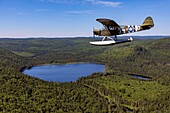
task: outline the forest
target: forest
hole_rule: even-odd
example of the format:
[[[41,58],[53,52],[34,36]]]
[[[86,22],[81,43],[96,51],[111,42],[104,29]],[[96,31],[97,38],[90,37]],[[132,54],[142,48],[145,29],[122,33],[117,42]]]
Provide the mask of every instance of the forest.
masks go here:
[[[157,39],[151,39],[147,38],[144,40],[138,39],[133,42],[110,46],[93,46],[89,44],[90,38],[36,38],[12,39],[4,38],[0,39],[0,99],[0,112],[17,112],[21,113],[26,112],[50,112],[63,113],[67,112],[72,113],[121,113],[132,112],[136,113],[141,112],[145,113],[152,112],[170,113],[170,38],[168,37]],[[104,64],[106,68],[104,73],[97,72],[85,77],[81,77],[75,82],[50,82],[26,75],[22,73],[24,69],[34,66],[44,64],[69,63],[71,62],[87,62]],[[145,76],[151,78],[148,80],[142,80],[129,76],[129,74],[135,74]]]

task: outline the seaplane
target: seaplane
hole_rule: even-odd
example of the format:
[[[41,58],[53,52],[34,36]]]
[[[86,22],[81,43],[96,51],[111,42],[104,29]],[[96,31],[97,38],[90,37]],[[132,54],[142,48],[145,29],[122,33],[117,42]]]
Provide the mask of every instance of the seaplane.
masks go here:
[[[144,21],[142,25],[119,25],[113,20],[105,18],[99,18],[95,20],[97,21],[103,25],[105,27],[102,29],[98,29],[100,30],[94,29],[93,30],[93,36],[95,39],[95,36],[101,36],[103,37],[102,41],[91,41],[90,43],[91,45],[100,46],[104,46],[113,45],[121,43],[130,42],[134,40],[132,39],[134,38],[130,37],[126,40],[118,40],[117,35],[119,35],[131,33],[137,32],[145,30],[148,30],[155,26],[154,25],[154,24],[153,20],[149,15]]]

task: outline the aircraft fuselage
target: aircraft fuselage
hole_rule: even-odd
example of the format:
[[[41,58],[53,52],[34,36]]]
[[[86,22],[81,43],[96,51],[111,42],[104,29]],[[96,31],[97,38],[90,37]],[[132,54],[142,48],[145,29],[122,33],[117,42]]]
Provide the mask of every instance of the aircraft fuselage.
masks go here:
[[[151,17],[147,17],[143,23],[142,25],[127,25],[121,26],[123,25],[118,25],[117,23],[112,20],[108,19],[98,19],[96,20],[103,24],[104,28],[105,29],[100,29],[98,30],[94,29],[93,31],[94,35],[103,36],[111,36],[124,34],[138,32],[144,30],[148,30],[154,26],[154,25],[153,21]]]

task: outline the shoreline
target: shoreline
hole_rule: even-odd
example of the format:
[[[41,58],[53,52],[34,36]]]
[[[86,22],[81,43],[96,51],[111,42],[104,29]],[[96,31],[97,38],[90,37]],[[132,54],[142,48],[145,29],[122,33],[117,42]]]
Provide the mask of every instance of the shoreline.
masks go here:
[[[100,64],[105,66],[106,65],[101,63],[97,62],[99,63],[93,62],[70,62],[66,63],[48,63],[40,64],[36,64],[34,65],[21,67],[20,71],[22,74],[25,70],[30,69],[37,66],[41,66],[52,65],[61,65],[74,64]]]

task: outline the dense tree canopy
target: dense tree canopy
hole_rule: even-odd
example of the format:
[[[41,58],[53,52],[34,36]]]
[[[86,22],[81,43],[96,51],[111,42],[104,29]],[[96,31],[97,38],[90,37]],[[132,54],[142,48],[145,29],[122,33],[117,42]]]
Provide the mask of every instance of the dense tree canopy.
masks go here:
[[[140,40],[132,42],[113,46],[101,47],[96,47],[89,44],[89,38],[59,39],[38,38],[36,39],[30,38],[28,39],[0,39],[0,108],[0,112],[70,112],[94,112],[98,113],[115,112],[170,112],[170,45],[170,38],[167,38],[155,40]],[[69,82],[65,83],[44,81],[24,74],[22,73],[23,69],[36,65],[52,63],[68,63],[71,62],[91,62],[100,63],[106,65],[105,73],[95,73],[89,76],[80,78],[75,82]],[[133,78],[128,74],[135,74],[147,76],[151,78],[150,80],[141,80]]]

